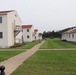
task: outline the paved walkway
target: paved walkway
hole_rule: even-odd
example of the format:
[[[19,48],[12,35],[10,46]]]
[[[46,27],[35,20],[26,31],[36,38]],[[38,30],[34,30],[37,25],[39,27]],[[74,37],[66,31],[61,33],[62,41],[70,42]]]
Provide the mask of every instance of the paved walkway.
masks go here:
[[[76,48],[61,48],[63,49],[59,48],[61,49],[38,49],[41,50],[76,50]]]
[[[18,66],[22,64],[25,60],[36,52],[43,43],[44,41],[43,42],[38,44],[32,48],[28,50],[27,51],[22,53],[10,58],[9,59],[4,61],[0,63],[0,65],[4,65],[5,67],[5,72],[6,74],[4,75],[10,75],[13,71],[17,69]]]

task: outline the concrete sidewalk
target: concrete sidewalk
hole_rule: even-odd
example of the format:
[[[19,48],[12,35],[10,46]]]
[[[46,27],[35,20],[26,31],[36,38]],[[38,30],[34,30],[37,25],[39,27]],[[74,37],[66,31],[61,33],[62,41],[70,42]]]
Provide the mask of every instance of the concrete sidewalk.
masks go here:
[[[38,49],[41,50],[76,50],[76,48],[61,48],[57,49],[59,48],[55,49],[56,48],[52,49],[51,48],[49,49]]]
[[[0,67],[1,65],[5,66],[5,75],[10,75],[13,71],[17,69],[18,66],[22,64],[25,60],[36,52],[43,43],[44,41],[43,42],[38,44],[32,48],[28,50],[27,51],[22,53],[10,58],[9,59],[4,61],[0,63]]]

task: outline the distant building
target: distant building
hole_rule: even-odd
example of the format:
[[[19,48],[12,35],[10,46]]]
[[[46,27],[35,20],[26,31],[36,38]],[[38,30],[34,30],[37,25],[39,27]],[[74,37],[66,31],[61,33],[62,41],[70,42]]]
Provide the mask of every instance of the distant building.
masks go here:
[[[40,38],[38,36],[39,32],[38,34],[38,29],[35,29],[34,32],[34,39],[37,40]]]
[[[23,42],[30,42],[34,40],[34,29],[33,25],[22,25],[22,29],[23,37]]]
[[[75,42],[76,42],[76,28],[72,28],[74,29],[71,29],[67,31],[62,33],[62,40],[70,41]]]
[[[22,38],[21,25],[21,20],[19,16],[15,10],[11,10],[7,11],[0,11],[0,48],[7,48],[14,45],[16,43],[22,43]]]
[[[42,33],[40,33],[38,34],[39,40],[42,40]]]

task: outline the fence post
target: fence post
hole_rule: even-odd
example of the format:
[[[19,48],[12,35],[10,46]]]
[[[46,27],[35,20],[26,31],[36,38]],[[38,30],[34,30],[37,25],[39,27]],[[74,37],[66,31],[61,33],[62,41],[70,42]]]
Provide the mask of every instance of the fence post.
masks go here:
[[[0,66],[0,75],[5,75],[5,71],[4,73],[5,67],[4,66]]]

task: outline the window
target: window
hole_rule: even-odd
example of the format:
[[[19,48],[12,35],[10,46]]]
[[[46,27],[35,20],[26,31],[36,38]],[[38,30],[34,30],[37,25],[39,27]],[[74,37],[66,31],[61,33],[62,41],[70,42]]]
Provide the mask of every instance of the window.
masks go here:
[[[22,31],[23,33],[23,28]]]
[[[27,38],[29,38],[29,35],[27,35]]]
[[[17,17],[17,15],[15,13],[15,17]]]
[[[29,29],[27,29],[27,32],[29,32]]]
[[[0,17],[0,23],[2,23],[2,17]]]
[[[36,41],[36,37],[35,35],[35,39]]]
[[[4,33],[0,32],[0,38],[3,38],[3,34]]]
[[[14,27],[16,25],[16,21],[14,19]]]
[[[72,34],[72,38],[74,38],[74,34]]]
[[[22,42],[24,42],[24,39],[22,35]]]
[[[70,35],[69,33],[69,37],[70,39]]]

